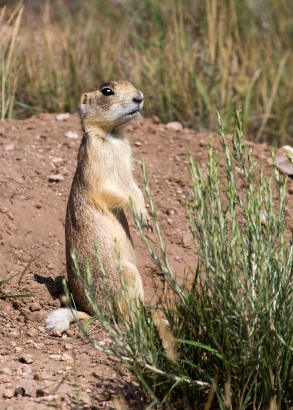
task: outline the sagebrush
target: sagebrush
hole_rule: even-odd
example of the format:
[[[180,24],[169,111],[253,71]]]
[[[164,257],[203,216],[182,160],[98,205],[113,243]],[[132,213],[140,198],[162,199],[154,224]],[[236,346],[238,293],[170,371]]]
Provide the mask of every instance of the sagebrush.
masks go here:
[[[160,405],[167,409],[207,409],[211,408],[262,409],[274,409],[293,408],[292,386],[293,380],[293,327],[292,314],[293,248],[291,240],[287,240],[285,230],[286,222],[285,215],[287,175],[281,177],[275,163],[275,155],[272,149],[273,168],[271,178],[267,179],[263,176],[262,166],[255,162],[251,149],[247,152],[243,136],[240,116],[238,111],[235,115],[236,122],[230,148],[226,138],[218,115],[219,130],[226,162],[226,175],[220,175],[218,153],[213,150],[213,144],[210,138],[207,180],[202,174],[199,166],[190,155],[189,171],[193,187],[193,193],[187,201],[187,216],[199,259],[193,282],[190,287],[178,284],[171,266],[152,199],[144,161],[142,165],[146,193],[149,200],[158,239],[157,247],[146,237],[139,219],[133,206],[134,218],[149,255],[166,279],[169,289],[167,295],[156,308],[136,303],[129,298],[126,281],[121,277],[129,312],[129,318],[122,314],[119,322],[115,316],[109,298],[109,316],[103,314],[95,297],[92,285],[92,276],[89,265],[86,273],[79,272],[77,260],[73,253],[75,265],[97,318],[105,328],[113,342],[103,347],[91,340],[98,349],[120,358],[135,376],[150,399],[148,409]],[[107,291],[107,280],[102,261],[96,248],[96,255],[101,267]],[[118,260],[117,265],[121,276],[119,250],[116,244]],[[86,336],[90,338],[85,328],[81,328]]]

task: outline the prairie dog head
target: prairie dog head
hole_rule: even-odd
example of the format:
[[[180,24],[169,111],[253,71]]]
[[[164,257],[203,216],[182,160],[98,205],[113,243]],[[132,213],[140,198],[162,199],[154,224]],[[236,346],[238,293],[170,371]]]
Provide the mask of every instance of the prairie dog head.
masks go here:
[[[97,127],[108,130],[118,127],[126,123],[138,115],[142,109],[143,105],[143,94],[139,91],[135,89],[133,85],[129,82],[120,80],[107,83],[104,83],[98,87],[96,87],[90,92],[82,94],[80,108],[82,121],[85,127]]]

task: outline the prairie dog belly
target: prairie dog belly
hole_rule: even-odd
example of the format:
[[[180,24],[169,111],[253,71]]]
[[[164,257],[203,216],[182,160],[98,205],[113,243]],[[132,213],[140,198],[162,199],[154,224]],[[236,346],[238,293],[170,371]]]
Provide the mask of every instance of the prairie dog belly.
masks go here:
[[[74,249],[77,256],[80,271],[82,275],[86,275],[85,262],[86,257],[90,262],[91,270],[93,278],[93,283],[97,299],[104,311],[107,310],[105,299],[104,285],[100,267],[94,255],[95,251],[94,246],[94,236],[97,242],[99,255],[103,263],[107,278],[108,287],[113,303],[117,294],[122,294],[122,289],[118,271],[118,261],[115,249],[115,239],[117,240],[120,253],[121,262],[128,261],[135,265],[136,260],[129,229],[126,217],[123,211],[112,212],[108,211],[101,212],[92,206],[88,205],[81,208],[80,217],[75,213],[74,218],[70,211],[68,211],[66,222],[66,238],[67,236],[66,253],[68,280],[69,286],[75,300],[79,306],[90,314],[93,314],[91,307],[82,289],[82,287],[76,275],[71,256],[71,250]]]

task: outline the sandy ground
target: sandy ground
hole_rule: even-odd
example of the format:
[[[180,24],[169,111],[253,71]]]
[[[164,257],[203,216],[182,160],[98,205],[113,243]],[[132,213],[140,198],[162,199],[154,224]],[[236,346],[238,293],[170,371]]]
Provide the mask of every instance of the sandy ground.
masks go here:
[[[54,408],[67,409],[76,408],[78,395],[81,409],[115,408],[115,400],[125,400],[129,409],[145,409],[138,385],[120,362],[94,350],[91,346],[79,333],[75,325],[62,337],[54,337],[45,330],[43,320],[50,310],[61,306],[60,297],[62,293],[61,279],[66,277],[64,227],[66,205],[71,183],[75,170],[77,153],[82,134],[77,114],[60,121],[54,114],[43,114],[23,121],[7,121],[0,124],[0,262],[1,270],[0,279],[4,279],[11,274],[20,274],[30,259],[37,257],[30,265],[19,284],[19,275],[0,289],[6,294],[30,292],[34,298],[20,299],[16,302],[0,300],[0,409],[43,409]],[[126,131],[133,149],[133,170],[135,179],[142,189],[140,159],[145,158],[154,199],[173,268],[180,281],[189,269],[194,270],[197,264],[196,252],[192,244],[185,215],[185,202],[191,188],[187,167],[188,162],[187,151],[191,151],[204,173],[207,169],[207,150],[208,134],[185,129],[176,130],[171,126],[161,124],[157,118],[145,119],[140,117],[127,126]],[[138,267],[142,275],[145,291],[146,301],[150,300],[156,286],[162,289],[164,285],[163,279],[152,264],[139,237],[131,214],[128,215],[136,252]],[[271,164],[269,148],[266,144],[256,145],[250,142],[257,160],[264,163],[265,174],[271,174]],[[288,234],[291,227],[293,199],[293,183],[290,179],[286,212],[288,216]],[[108,336],[98,325],[92,335],[102,342]],[[215,148],[220,149],[219,137],[213,133]],[[17,388],[23,388],[16,391],[17,396],[9,398]],[[221,155],[221,171],[225,172]]]

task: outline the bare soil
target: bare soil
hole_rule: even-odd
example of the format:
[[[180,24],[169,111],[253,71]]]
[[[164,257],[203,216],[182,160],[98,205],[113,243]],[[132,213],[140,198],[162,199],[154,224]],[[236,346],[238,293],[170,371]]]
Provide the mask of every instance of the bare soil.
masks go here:
[[[76,158],[82,135],[78,114],[70,115],[68,119],[60,121],[52,114],[44,114],[22,121],[7,121],[2,123],[0,129],[0,281],[12,274],[20,274],[31,259],[37,257],[29,266],[18,286],[19,275],[3,286],[1,290],[6,294],[32,293],[35,297],[19,299],[17,303],[0,299],[0,409],[43,409],[54,408],[67,409],[76,408],[78,399],[81,409],[118,408],[115,400],[125,401],[130,409],[145,409],[145,405],[137,383],[121,363],[94,350],[73,325],[71,331],[61,337],[54,337],[45,330],[43,320],[46,314],[53,309],[61,306],[62,287],[61,283],[62,277],[66,278],[64,224],[67,199],[76,166]],[[203,171],[207,171],[207,154],[208,134],[185,129],[177,131],[160,123],[156,117],[145,119],[140,117],[127,126],[126,131],[133,149],[133,172],[138,185],[143,189],[140,165],[140,159],[145,157],[154,200],[173,268],[180,281],[189,270],[194,271],[197,265],[197,256],[188,229],[188,224],[185,214],[185,202],[191,188],[188,172],[188,150],[190,150]],[[139,237],[130,213],[129,221],[137,256],[137,264],[142,276],[145,290],[146,302],[152,298],[155,287],[163,289],[164,281],[152,264]],[[257,160],[264,163],[264,175],[271,175],[271,162],[269,148],[266,144],[257,145],[250,142]],[[288,235],[291,227],[293,199],[293,183],[290,179],[287,208],[288,220]],[[108,337],[98,325],[91,333],[98,340],[103,341]],[[49,176],[59,174],[65,179],[59,182],[51,182]],[[25,396],[20,389],[18,396],[7,398],[18,387],[25,389]],[[220,142],[217,134],[213,134],[214,146],[220,150]],[[76,133],[79,138],[69,138],[64,134],[69,131]],[[224,173],[223,159],[220,154],[221,169]],[[155,234],[148,234],[155,243]]]

